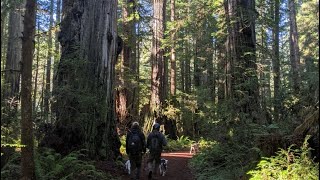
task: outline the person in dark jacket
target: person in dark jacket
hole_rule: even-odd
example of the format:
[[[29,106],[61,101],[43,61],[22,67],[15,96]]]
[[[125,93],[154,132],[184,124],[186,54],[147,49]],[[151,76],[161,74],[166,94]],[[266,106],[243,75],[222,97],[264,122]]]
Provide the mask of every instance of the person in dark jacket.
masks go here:
[[[164,148],[162,147],[167,145],[167,143],[166,139],[163,134],[159,132],[160,126],[160,124],[156,123],[153,125],[153,129],[152,132],[148,135],[147,142],[147,148],[149,149],[150,153],[147,161],[148,165],[148,169],[149,171],[148,175],[148,179],[151,179],[152,177],[153,171],[155,175],[156,173],[156,167],[158,167],[160,163],[161,157],[161,153],[163,149]]]
[[[130,162],[131,166],[131,179],[138,179],[140,178],[140,174],[142,161],[142,154],[146,152],[145,137],[139,126],[139,123],[137,122],[133,122],[131,127],[128,131],[126,139],[126,152],[129,157]],[[135,171],[136,169],[136,173]]]

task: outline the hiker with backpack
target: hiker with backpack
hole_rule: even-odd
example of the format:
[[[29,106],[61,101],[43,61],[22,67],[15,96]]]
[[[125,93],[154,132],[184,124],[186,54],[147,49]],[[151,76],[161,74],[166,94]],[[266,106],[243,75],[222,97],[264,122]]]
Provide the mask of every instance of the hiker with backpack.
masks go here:
[[[148,179],[151,179],[152,177],[153,171],[155,175],[157,171],[156,170],[159,165],[161,161],[161,153],[163,149],[164,148],[162,147],[167,145],[167,143],[166,139],[163,134],[159,132],[160,128],[160,124],[156,123],[153,125],[153,129],[152,132],[148,135],[147,142],[147,148],[149,149],[150,153],[147,161],[148,165],[148,169],[149,171],[148,175]]]
[[[140,174],[142,161],[142,154],[146,152],[145,139],[145,137],[139,126],[139,123],[137,122],[133,122],[131,127],[128,131],[126,139],[126,152],[129,157],[130,162],[131,166],[131,179],[138,179],[140,178]],[[137,171],[134,173],[135,169]]]

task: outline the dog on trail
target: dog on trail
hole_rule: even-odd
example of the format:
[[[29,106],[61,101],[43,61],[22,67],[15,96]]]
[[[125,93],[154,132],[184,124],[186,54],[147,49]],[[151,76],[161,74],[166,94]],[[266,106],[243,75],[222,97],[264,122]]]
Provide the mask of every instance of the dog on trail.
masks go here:
[[[165,176],[167,170],[168,160],[167,160],[163,158],[161,158],[160,165],[159,166],[160,172],[160,176]]]
[[[190,154],[195,154],[199,152],[199,143],[194,143],[192,144],[191,145],[190,150]]]
[[[131,173],[131,165],[130,160],[127,160],[125,164],[126,171],[127,171],[130,176]]]

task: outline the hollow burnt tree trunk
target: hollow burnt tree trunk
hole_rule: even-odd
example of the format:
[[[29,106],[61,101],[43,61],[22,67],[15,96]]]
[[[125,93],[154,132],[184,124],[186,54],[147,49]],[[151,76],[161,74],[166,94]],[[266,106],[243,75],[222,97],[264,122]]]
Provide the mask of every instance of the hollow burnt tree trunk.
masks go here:
[[[116,20],[117,0],[94,0],[90,1],[74,0],[65,0],[63,3],[63,19],[61,23],[61,31],[59,35],[59,40],[62,47],[62,52],[55,79],[53,93],[55,101],[54,108],[56,119],[55,128],[52,134],[48,134],[43,140],[42,145],[51,147],[64,155],[74,150],[87,149],[91,158],[98,157],[115,158],[118,154],[119,144],[115,129],[115,106],[114,99],[115,63],[120,50],[118,49],[117,24]]]

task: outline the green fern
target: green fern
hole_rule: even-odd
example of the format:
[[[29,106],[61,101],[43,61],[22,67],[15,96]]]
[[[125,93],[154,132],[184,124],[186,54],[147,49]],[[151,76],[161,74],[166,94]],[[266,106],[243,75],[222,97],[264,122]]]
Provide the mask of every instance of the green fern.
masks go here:
[[[87,156],[80,151],[76,151],[71,153],[64,157],[50,149],[45,149],[42,153],[37,156],[36,166],[37,168],[37,179],[43,180],[60,179],[70,180],[73,179],[112,179],[110,176],[96,169],[92,161],[81,160]]]
[[[183,136],[178,137],[178,139],[176,140],[174,140],[167,138],[168,140],[168,144],[165,148],[165,150],[170,151],[176,151],[185,149],[190,147],[191,143],[195,142],[193,141],[188,137],[186,136],[181,135]]]

